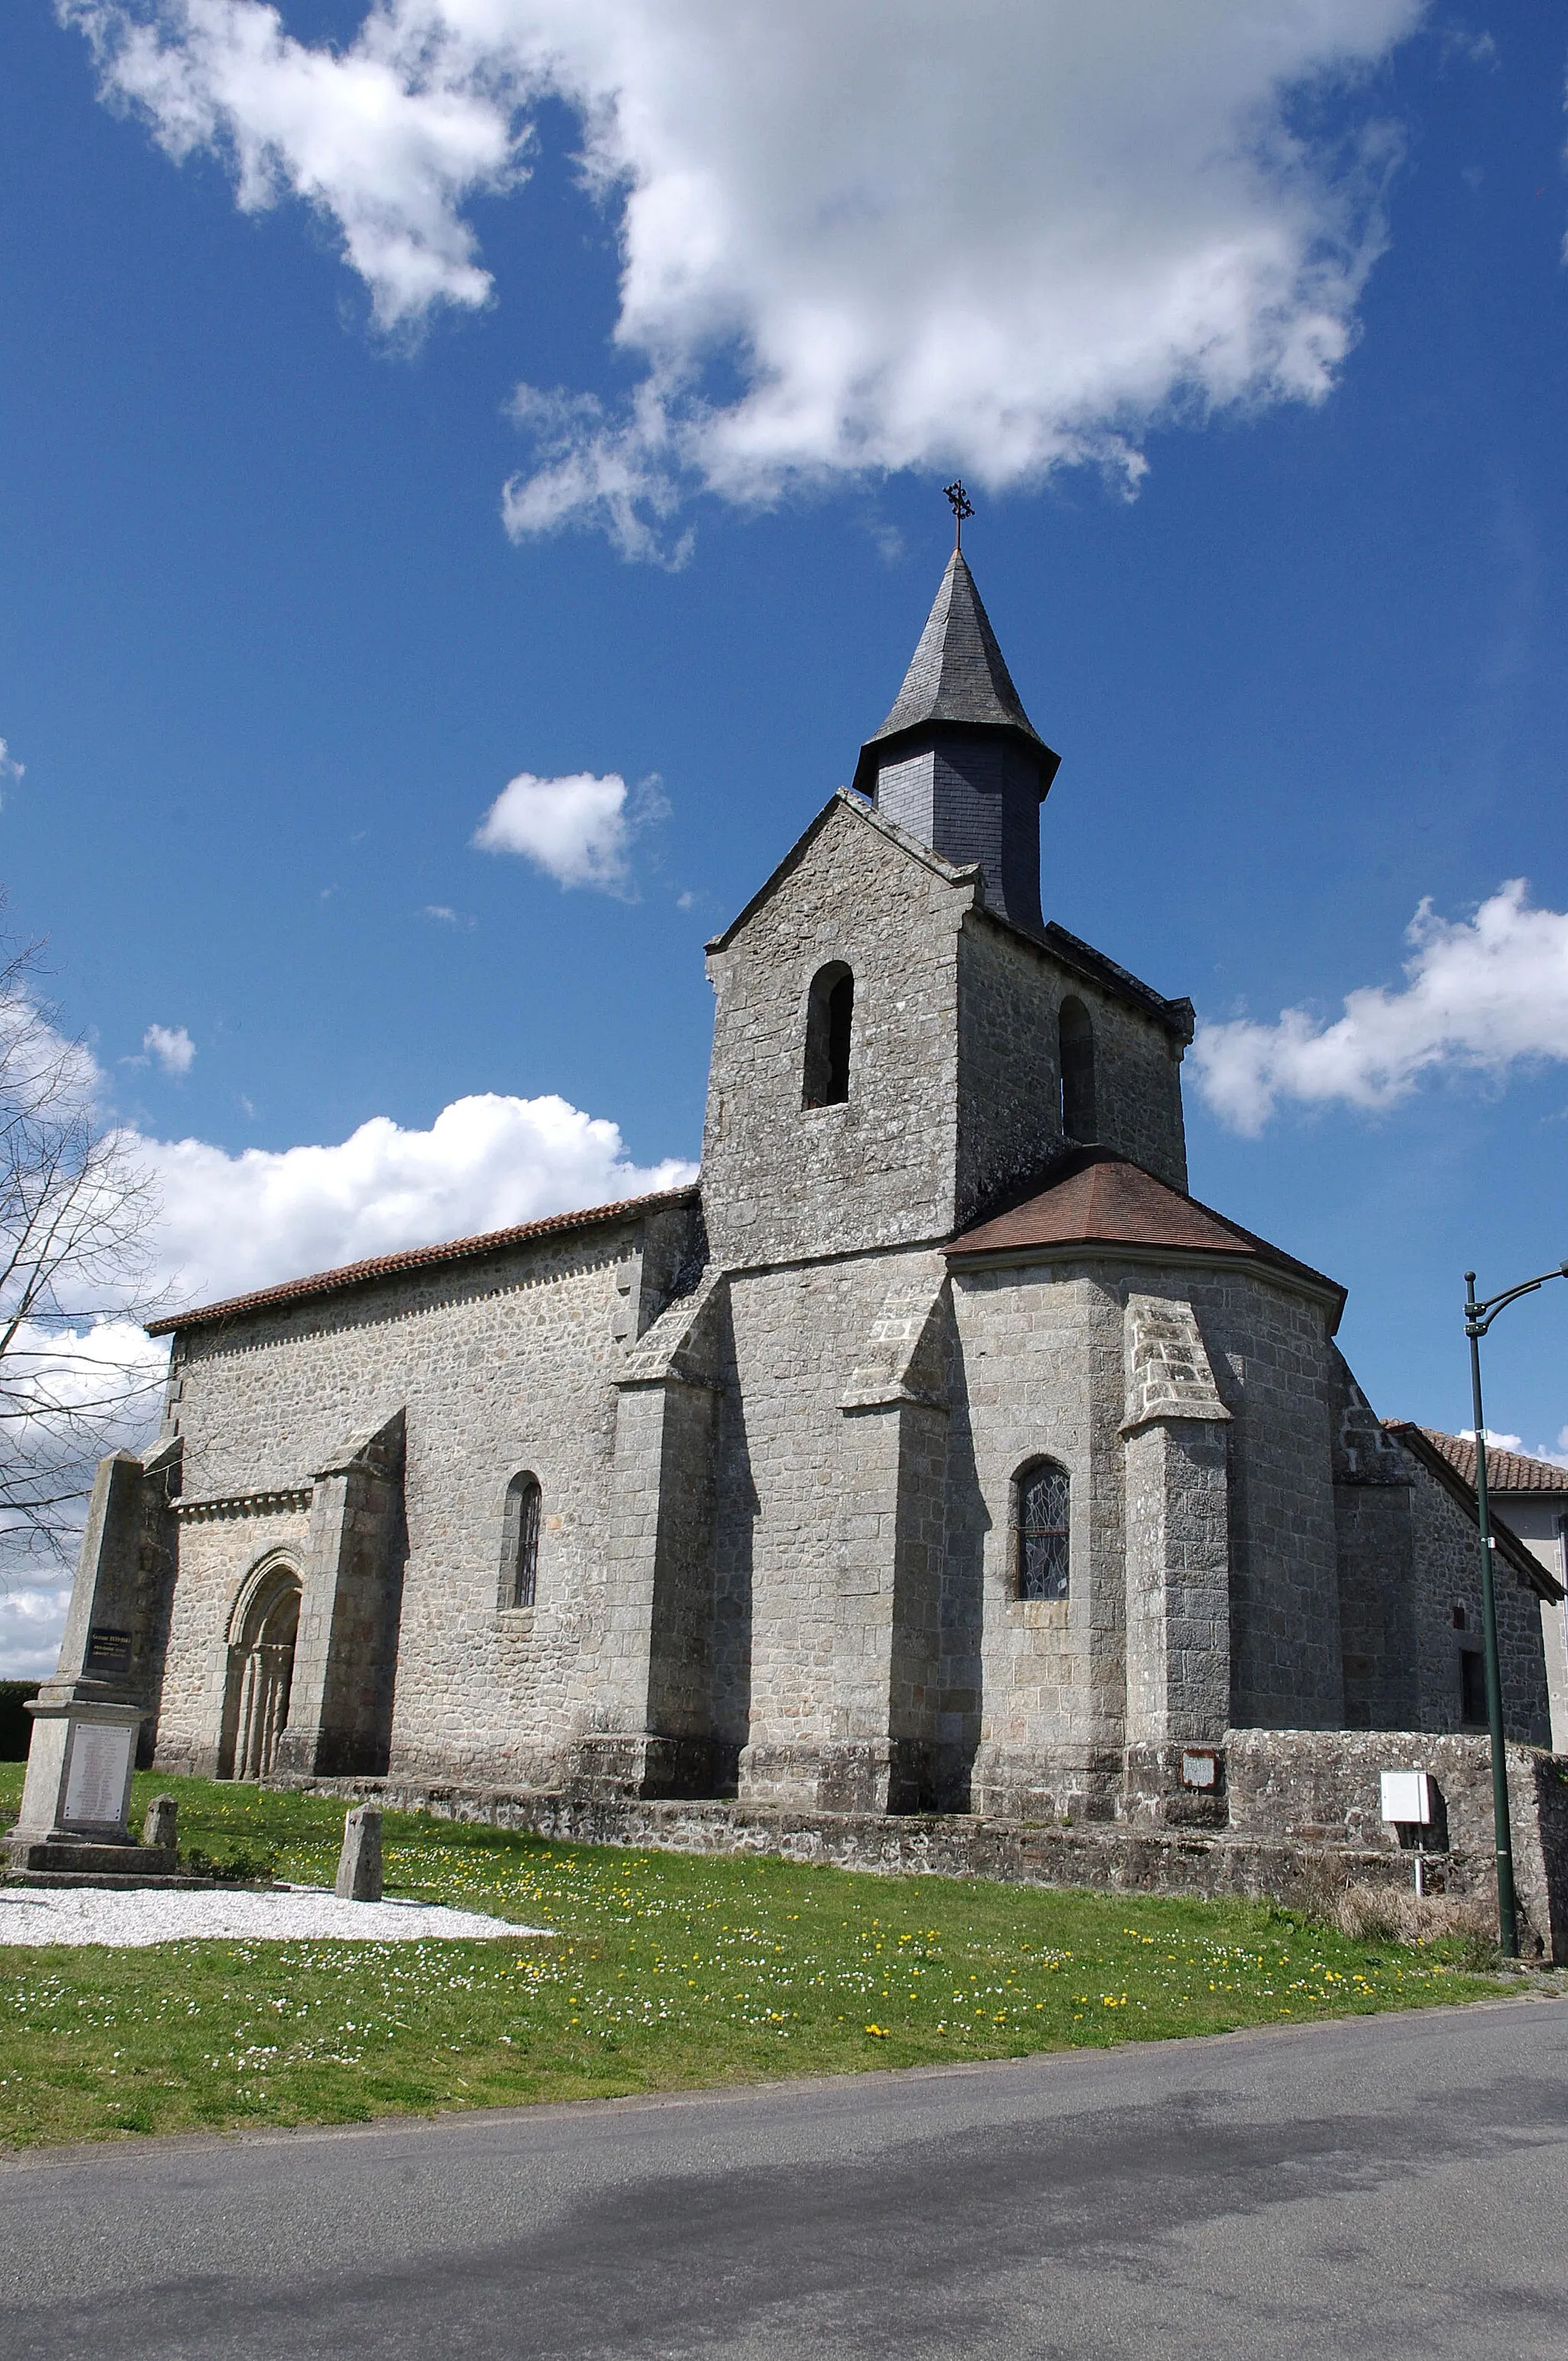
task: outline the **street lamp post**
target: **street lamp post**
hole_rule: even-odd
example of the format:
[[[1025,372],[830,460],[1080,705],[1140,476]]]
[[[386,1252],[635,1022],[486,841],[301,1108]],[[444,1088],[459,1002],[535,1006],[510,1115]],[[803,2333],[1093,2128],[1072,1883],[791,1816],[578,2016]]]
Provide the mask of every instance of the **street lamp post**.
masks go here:
[[[1557,1268],[1484,1301],[1475,1299],[1474,1271],[1466,1272],[1465,1331],[1470,1345],[1474,1422],[1476,1455],[1476,1498],[1479,1532],[1485,1665],[1494,1809],[1499,1944],[1505,1957],[1519,1956],[1518,1912],[1514,1878],[1494,1571],[1496,1551],[1490,1519],[1479,1344],[1501,1309],[1559,1276],[1568,1278],[1568,1260]]]

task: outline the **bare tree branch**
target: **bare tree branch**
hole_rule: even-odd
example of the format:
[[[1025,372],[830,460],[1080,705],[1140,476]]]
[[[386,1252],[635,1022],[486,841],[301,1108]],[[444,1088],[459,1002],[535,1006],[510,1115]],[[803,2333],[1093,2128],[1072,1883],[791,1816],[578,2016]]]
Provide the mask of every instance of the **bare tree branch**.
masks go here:
[[[40,947],[0,936],[0,1561],[66,1563],[73,1552],[96,1461],[150,1414],[163,1375],[140,1335],[140,1323],[159,1307],[152,1295],[150,1235],[158,1207],[155,1185],[117,1131],[101,1125],[95,1103],[99,1071],[85,1045],[64,1035],[39,991]]]

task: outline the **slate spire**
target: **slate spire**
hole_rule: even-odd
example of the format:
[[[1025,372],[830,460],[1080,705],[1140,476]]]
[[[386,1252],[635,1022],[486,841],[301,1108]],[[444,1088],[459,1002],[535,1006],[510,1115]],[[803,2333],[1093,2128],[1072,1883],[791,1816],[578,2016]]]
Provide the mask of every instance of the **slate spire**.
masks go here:
[[[1059,757],[1041,740],[1025,712],[962,550],[954,549],[900,691],[884,722],[862,748],[853,784],[888,817],[955,862],[981,862],[987,906],[1030,931],[1042,928],[1038,884],[1038,809],[1059,765]]]

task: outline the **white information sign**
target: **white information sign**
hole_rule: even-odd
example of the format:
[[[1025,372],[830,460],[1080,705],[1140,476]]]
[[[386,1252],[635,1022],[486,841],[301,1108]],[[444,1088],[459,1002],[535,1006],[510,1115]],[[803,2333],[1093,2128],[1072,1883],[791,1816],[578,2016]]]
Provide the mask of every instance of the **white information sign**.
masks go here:
[[[88,1823],[119,1825],[123,1816],[130,1754],[136,1733],[134,1729],[78,1721],[73,1727],[63,1817],[68,1824]]]
[[[1381,1817],[1385,1821],[1411,1825],[1429,1825],[1432,1819],[1429,1774],[1417,1771],[1383,1771],[1381,1774]]]

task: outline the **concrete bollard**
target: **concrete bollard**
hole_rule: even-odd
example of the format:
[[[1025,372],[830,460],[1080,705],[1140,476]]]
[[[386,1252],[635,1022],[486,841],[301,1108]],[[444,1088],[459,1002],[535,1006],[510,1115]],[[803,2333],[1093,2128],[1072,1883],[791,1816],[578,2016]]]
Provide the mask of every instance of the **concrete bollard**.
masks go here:
[[[382,1899],[382,1813],[376,1805],[364,1805],[351,1809],[345,1816],[345,1831],[334,1888],[338,1897],[375,1903]]]
[[[172,1796],[163,1795],[155,1797],[148,1806],[144,1822],[141,1839],[142,1846],[173,1852],[176,1849],[177,1802]]]

